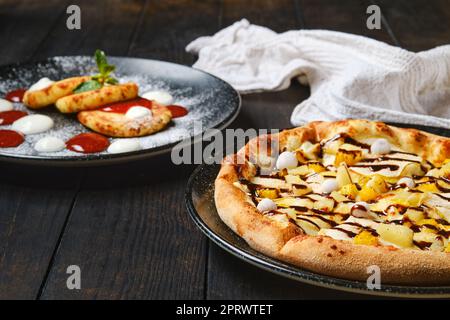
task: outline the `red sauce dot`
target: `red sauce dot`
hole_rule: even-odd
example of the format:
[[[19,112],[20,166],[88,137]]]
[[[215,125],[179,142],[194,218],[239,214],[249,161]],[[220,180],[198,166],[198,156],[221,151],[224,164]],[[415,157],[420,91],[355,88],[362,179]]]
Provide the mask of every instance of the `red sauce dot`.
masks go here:
[[[24,142],[24,136],[21,134],[15,131],[11,130],[0,130],[0,148],[4,148],[15,147],[19,146],[20,144]]]
[[[123,114],[127,112],[131,107],[140,106],[145,107],[149,109],[152,109],[152,105],[153,105],[152,101],[143,98],[139,98],[108,104],[103,106],[99,109],[100,111],[116,113],[121,113]]]
[[[188,114],[188,110],[184,107],[176,105],[170,105],[166,107],[170,110],[173,118],[181,117],[186,115]]]
[[[26,90],[27,89],[19,89],[8,92],[7,95],[6,93],[5,99],[10,101],[13,102],[22,102],[24,94],[25,94]]]
[[[0,112],[0,125],[6,125],[10,124],[19,119],[27,115],[27,113],[22,111],[15,110],[12,110],[8,111]]]
[[[73,137],[66,142],[67,149],[75,152],[84,153],[94,153],[103,151],[110,145],[109,140],[105,137],[99,134],[95,133],[82,133]]]

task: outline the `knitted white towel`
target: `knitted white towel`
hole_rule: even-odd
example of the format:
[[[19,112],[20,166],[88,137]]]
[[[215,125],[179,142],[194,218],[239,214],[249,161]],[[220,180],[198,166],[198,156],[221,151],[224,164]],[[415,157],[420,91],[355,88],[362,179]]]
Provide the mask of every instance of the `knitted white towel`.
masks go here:
[[[269,90],[282,90],[288,87],[292,78],[299,77],[300,82],[311,86],[311,96],[296,107],[291,117],[292,125],[299,125],[314,120],[334,120],[346,118],[362,118],[375,120],[427,125],[450,128],[450,45],[438,47],[428,51],[415,53],[374,40],[360,36],[324,30],[310,30],[290,31],[278,34],[267,28],[253,25],[244,19],[222,30],[210,37],[200,37],[189,44],[186,48],[188,52],[197,53],[199,58],[194,67],[211,73],[225,80],[242,93]]]

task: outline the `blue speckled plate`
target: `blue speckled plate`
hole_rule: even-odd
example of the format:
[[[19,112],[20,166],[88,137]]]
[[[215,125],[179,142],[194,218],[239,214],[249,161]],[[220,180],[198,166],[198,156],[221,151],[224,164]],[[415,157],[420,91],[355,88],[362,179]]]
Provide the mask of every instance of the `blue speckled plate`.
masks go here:
[[[211,128],[222,129],[229,125],[239,113],[241,101],[239,94],[228,84],[220,79],[201,71],[185,66],[161,61],[133,58],[110,57],[108,61],[116,66],[115,76],[122,82],[132,81],[138,84],[140,94],[152,90],[162,90],[170,92],[174,99],[174,103],[186,107],[189,111],[188,115],[174,119],[166,129],[152,135],[138,138],[143,146],[143,150],[119,154],[109,154],[105,152],[93,154],[83,154],[66,150],[56,153],[40,154],[35,151],[33,147],[37,140],[46,135],[56,136],[66,141],[75,135],[89,130],[81,125],[73,115],[60,114],[53,106],[38,110],[29,110],[20,103],[14,103],[15,109],[24,110],[31,114],[36,113],[45,114],[53,118],[55,125],[50,131],[33,135],[27,135],[24,143],[18,147],[0,149],[0,160],[20,163],[59,166],[90,166],[116,163],[146,158],[169,151],[178,142],[191,137]],[[59,80],[69,77],[96,73],[94,58],[86,56],[63,56],[53,57],[41,62],[11,65],[0,67],[0,97],[4,97],[7,92],[20,88],[26,88],[44,76],[54,80]],[[7,129],[11,126],[0,126],[2,130]],[[116,138],[110,138],[111,142]]]
[[[220,165],[200,165],[193,173],[189,179],[185,195],[186,206],[191,217],[204,234],[220,247],[239,258],[247,262],[263,269],[297,281],[319,286],[356,293],[384,296],[416,298],[450,298],[450,286],[439,286],[425,287],[389,285],[382,285],[380,290],[368,290],[365,282],[346,280],[323,275],[300,268],[269,257],[254,250],[241,238],[234,233],[222,222],[217,213],[213,197],[214,191],[214,181],[220,169]],[[417,126],[413,127],[436,134],[450,137],[450,130]],[[394,124],[398,126],[411,127],[406,125]]]

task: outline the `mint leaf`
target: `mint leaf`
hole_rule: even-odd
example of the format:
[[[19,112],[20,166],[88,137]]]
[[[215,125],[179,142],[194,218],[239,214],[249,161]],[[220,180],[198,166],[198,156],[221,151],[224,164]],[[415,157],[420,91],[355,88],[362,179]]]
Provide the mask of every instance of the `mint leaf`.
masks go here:
[[[107,59],[105,54],[104,51],[97,49],[95,52],[95,57],[96,63],[100,73],[103,74],[104,72],[104,66],[108,65],[107,64]]]
[[[113,85],[118,83],[118,80],[114,78],[110,77],[108,77],[105,82],[106,83],[111,84]]]
[[[115,70],[115,66],[113,65],[109,65],[107,62],[106,54],[101,50],[97,49],[95,52],[95,59],[99,70],[99,74],[96,75],[91,78],[97,81],[102,85],[105,83],[113,84],[118,83],[118,81],[110,76],[111,73]]]
[[[95,80],[91,80],[84,82],[77,86],[73,91],[73,93],[80,93],[88,91],[96,90],[102,88],[102,84],[99,81]]]

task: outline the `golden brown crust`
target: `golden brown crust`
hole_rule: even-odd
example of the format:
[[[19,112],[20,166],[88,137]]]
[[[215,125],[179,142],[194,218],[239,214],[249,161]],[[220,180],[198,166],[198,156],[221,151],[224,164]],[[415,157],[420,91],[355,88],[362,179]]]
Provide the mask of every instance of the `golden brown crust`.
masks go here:
[[[136,137],[149,135],[164,129],[171,120],[171,112],[166,107],[153,103],[152,112],[152,118],[130,119],[125,116],[125,114],[101,111],[100,110],[84,111],[80,112],[77,116],[79,121],[84,125],[92,130],[105,135],[113,137]]]
[[[249,142],[237,155],[225,158],[215,183],[215,202],[220,217],[231,229],[246,240],[251,247],[270,256],[319,273],[347,279],[366,281],[369,275],[367,268],[372,265],[380,266],[382,283],[428,285],[450,283],[450,253],[405,249],[398,249],[387,246],[378,246],[358,245],[348,241],[342,241],[323,236],[310,236],[305,234],[292,222],[279,222],[260,213],[252,203],[247,194],[233,184],[238,180],[238,170],[244,170],[245,166],[238,166],[233,163],[246,152],[251,152],[251,146],[259,143],[261,136]],[[382,137],[406,151],[416,153],[436,165],[441,164],[446,158],[450,158],[450,139],[416,130],[392,127],[382,123],[363,120],[345,120],[334,122],[313,122],[303,127],[281,132],[278,136],[281,151],[287,143],[289,136],[295,135],[302,141],[317,141],[330,138],[339,133],[347,133],[354,138],[375,137]]]
[[[57,100],[61,98],[72,94],[74,89],[79,85],[84,82],[91,78],[87,76],[82,77],[74,77],[55,82],[46,88],[40,90],[32,91],[26,91],[23,98],[23,103],[30,108],[37,109],[45,107],[54,104]]]
[[[59,111],[63,113],[71,113],[88,110],[92,110],[106,104],[132,99],[137,97],[138,93],[138,86],[134,83],[124,83],[124,84],[105,86],[101,89],[83,92],[82,93],[74,94],[58,99],[55,104]]]

